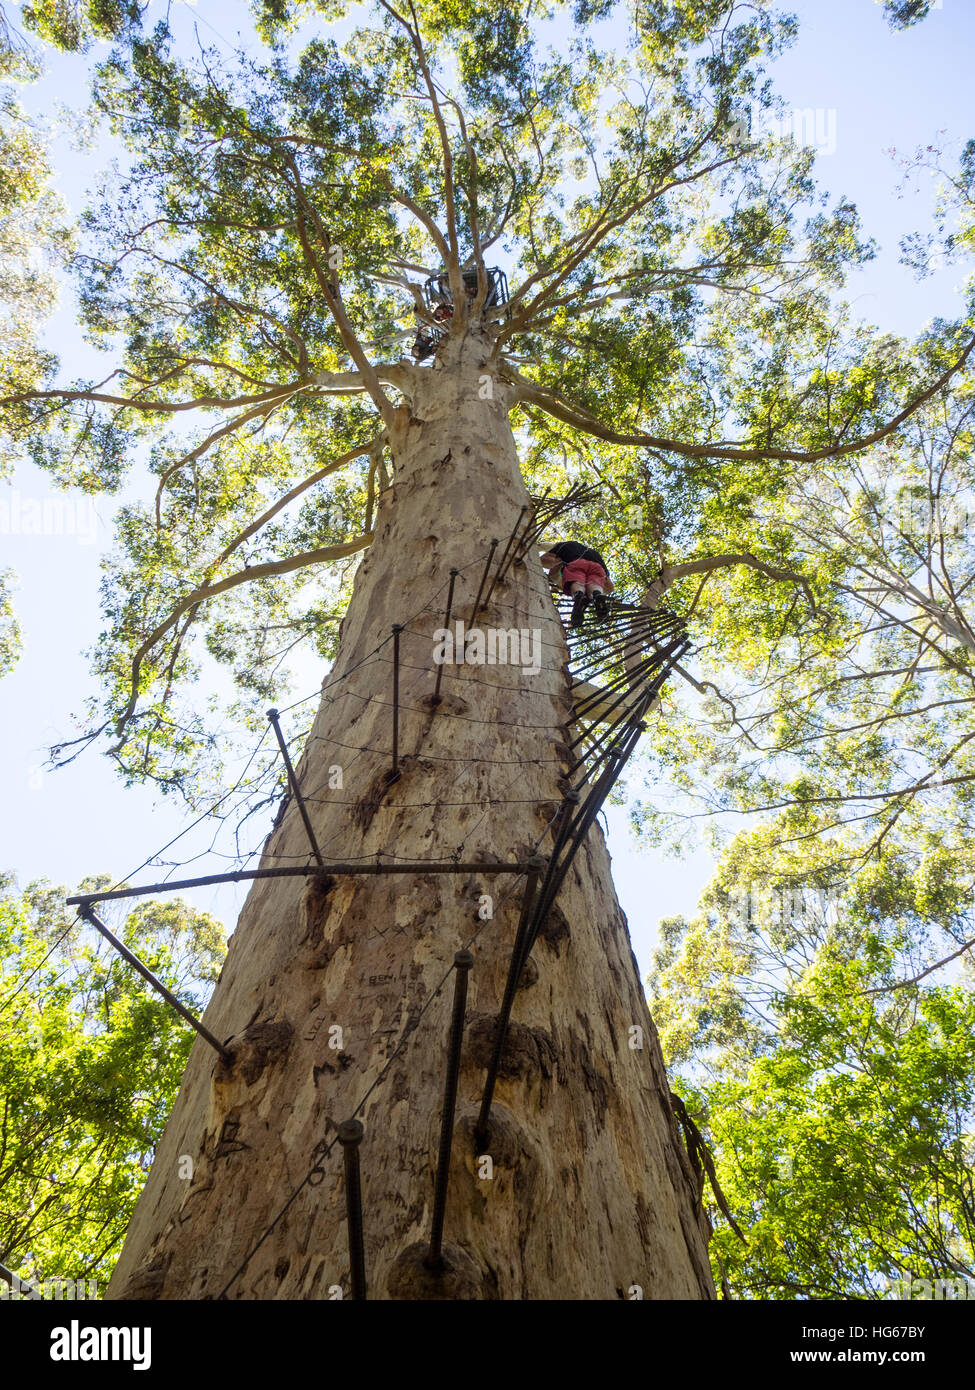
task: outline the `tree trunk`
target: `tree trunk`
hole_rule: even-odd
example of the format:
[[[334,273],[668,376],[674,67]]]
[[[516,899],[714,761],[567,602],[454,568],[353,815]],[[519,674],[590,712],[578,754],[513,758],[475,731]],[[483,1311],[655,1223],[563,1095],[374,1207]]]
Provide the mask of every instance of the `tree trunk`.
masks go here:
[[[715,1297],[706,1252],[708,1226],[670,1104],[662,1059],[611,878],[603,836],[595,824],[574,862],[536,946],[515,1005],[492,1115],[488,1165],[479,1159],[473,1131],[525,881],[472,874],[258,880],[245,904],[204,1022],[234,1053],[229,1067],[198,1039],[108,1291],[109,1298],[212,1299],[261,1299],[323,1299],[351,1292],[341,1148],[337,1143],[249,1260],[254,1246],[379,1076],[406,1029],[413,1032],[358,1114],[366,1129],[360,1150],[369,1298],[614,1299]],[[409,423],[393,446],[394,483],[381,497],[374,544],[358,569],[337,660],[297,773],[325,861],[380,855],[408,860],[518,860],[551,850],[551,835],[539,842],[566,789],[565,726],[571,712],[562,629],[534,551],[498,587],[478,626],[537,629],[544,641],[538,675],[511,664],[446,666],[439,707],[430,703],[436,676],[433,632],[441,626],[449,569],[459,567],[453,612],[467,620],[492,537],[507,538],[526,499],[501,382],[488,380],[487,344],[470,334],[449,344],[437,366],[418,370]],[[421,1257],[430,1229],[453,979],[420,1017],[425,1002],[476,929],[446,1218],[443,1273],[427,1271]],[[304,863],[310,851],[298,809],[291,800],[265,847],[263,865]],[[392,732],[392,643],[369,658],[394,623],[408,623],[401,639],[399,781],[386,785]],[[494,917],[482,920],[483,893],[493,897]]]

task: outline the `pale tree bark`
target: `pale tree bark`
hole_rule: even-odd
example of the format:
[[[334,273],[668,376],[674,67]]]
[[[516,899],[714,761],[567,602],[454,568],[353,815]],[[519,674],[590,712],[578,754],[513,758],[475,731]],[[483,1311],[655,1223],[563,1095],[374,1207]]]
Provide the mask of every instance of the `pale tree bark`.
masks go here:
[[[257,880],[242,913],[204,1022],[235,1055],[229,1068],[198,1040],[109,1289],[113,1298],[324,1299],[351,1292],[341,1152],[335,1143],[319,1184],[306,1184],[256,1252],[247,1258],[343,1120],[352,1116],[403,1034],[477,926],[481,894],[492,894],[495,910],[474,945],[445,1234],[446,1271],[433,1275],[417,1258],[430,1231],[452,981],[420,1019],[401,1053],[359,1111],[367,1277],[370,1298],[567,1299],[665,1298],[712,1299],[707,1220],[672,1109],[662,1058],[611,879],[608,852],[597,824],[580,850],[535,949],[515,1004],[488,1143],[494,1176],[478,1161],[473,1129],[517,921],[522,884],[515,878],[437,875]],[[537,676],[510,665],[446,667],[440,707],[432,707],[434,630],[441,625],[448,570],[459,567],[454,614],[467,619],[490,540],[507,537],[527,497],[507,416],[510,389],[491,375],[489,342],[473,332],[450,340],[433,368],[415,371],[409,413],[401,408],[392,432],[393,481],[379,499],[372,546],[359,568],[337,659],[298,772],[325,861],[378,855],[413,860],[519,860],[552,849],[546,830],[568,785],[565,727],[571,713],[563,632],[534,552],[499,585],[478,625],[538,629],[545,643]],[[410,623],[402,639],[400,744],[403,776],[387,788],[388,754],[391,743],[391,643],[368,659],[395,622]],[[303,863],[310,855],[300,816],[291,800],[266,844],[265,865]]]

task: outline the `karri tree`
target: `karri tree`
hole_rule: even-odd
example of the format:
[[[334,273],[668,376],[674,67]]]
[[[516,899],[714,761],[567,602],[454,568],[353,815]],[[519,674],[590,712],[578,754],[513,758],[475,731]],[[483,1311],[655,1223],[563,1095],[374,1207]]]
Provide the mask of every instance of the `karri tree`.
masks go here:
[[[945,325],[924,352],[906,358],[847,328],[834,298],[847,267],[870,255],[850,203],[827,209],[814,190],[810,152],[750,135],[750,116],[772,100],[762,65],[794,32],[764,6],[697,0],[682,5],[444,6],[380,3],[364,7],[267,4],[259,16],[271,60],[182,57],[163,27],[100,69],[97,99],[132,156],[89,214],[81,301],[91,336],[125,357],[103,380],[10,393],[10,428],[64,484],[113,488],[143,440],[157,489],[148,508],[125,507],[104,591],[108,625],[97,654],[107,702],[89,737],[107,736],[124,773],[212,803],[211,771],[228,734],[192,704],[192,680],[211,658],[232,671],[247,721],[280,689],[276,669],[300,639],[333,661],[297,773],[325,860],[511,862],[551,851],[554,819],[567,789],[571,708],[564,639],[534,552],[507,573],[479,624],[539,632],[541,665],[448,666],[436,704],[434,650],[452,568],[457,614],[468,619],[491,539],[508,537],[533,484],[613,472],[597,540],[650,554],[660,540],[652,461],[688,470],[741,469],[742,488],[860,452],[893,434],[963,366],[973,346],[963,326]],[[598,827],[592,829],[550,913],[519,992],[486,1147],[472,1133],[519,910],[519,880],[430,874],[259,879],[245,905],[204,1022],[231,1052],[229,1065],[197,1042],[110,1288],[116,1298],[327,1298],[350,1289],[339,1124],[356,1113],[366,1126],[361,1151],[367,1271],[373,1298],[713,1298],[698,1175],[686,1154]],[[477,926],[442,1269],[423,1266],[438,1143],[449,994],[434,991]],[[311,862],[299,806],[284,803],[262,853],[266,867]],[[401,633],[399,779],[390,781],[392,624]],[[453,314],[435,324],[421,286],[442,272]],[[423,326],[436,350],[419,362],[404,353]],[[492,303],[493,267],[507,271],[510,300]]]

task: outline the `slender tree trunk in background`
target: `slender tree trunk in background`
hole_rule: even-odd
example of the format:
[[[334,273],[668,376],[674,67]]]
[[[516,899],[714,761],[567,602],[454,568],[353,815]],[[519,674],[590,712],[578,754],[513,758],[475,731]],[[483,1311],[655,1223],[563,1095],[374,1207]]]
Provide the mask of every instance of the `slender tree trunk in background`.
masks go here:
[[[216,1298],[382,1069],[400,1037],[478,924],[480,894],[492,894],[496,911],[475,942],[445,1229],[446,1272],[426,1272],[416,1252],[429,1235],[453,980],[427,1011],[359,1115],[367,1279],[371,1298],[615,1299],[639,1284],[645,1298],[713,1298],[705,1218],[696,1205],[694,1180],[670,1105],[662,1061],[597,824],[574,861],[517,997],[487,1145],[494,1176],[477,1159],[473,1129],[515,932],[523,879],[432,874],[256,881],[245,905],[204,1022],[236,1055],[229,1069],[198,1040],[108,1292],[109,1298]],[[486,344],[471,334],[448,345],[444,363],[419,374],[409,426],[394,444],[394,483],[381,497],[373,546],[358,570],[336,664],[297,773],[325,861],[379,854],[409,859],[522,860],[533,852],[566,790],[565,727],[570,710],[563,635],[534,552],[500,584],[478,625],[538,629],[544,642],[537,676],[505,664],[445,668],[440,707],[429,704],[436,676],[433,633],[441,624],[449,569],[459,567],[454,616],[468,619],[490,540],[507,538],[526,498],[500,382],[485,400]],[[334,1144],[319,1185],[307,1184],[226,1293],[234,1299],[324,1299],[350,1288],[341,1145]],[[389,756],[391,741],[392,644],[367,659],[394,623],[410,621],[402,640],[400,747],[402,777],[384,792]],[[266,846],[264,865],[306,862],[309,843],[291,800]],[[180,1175],[183,1155],[193,1159],[193,1179]]]

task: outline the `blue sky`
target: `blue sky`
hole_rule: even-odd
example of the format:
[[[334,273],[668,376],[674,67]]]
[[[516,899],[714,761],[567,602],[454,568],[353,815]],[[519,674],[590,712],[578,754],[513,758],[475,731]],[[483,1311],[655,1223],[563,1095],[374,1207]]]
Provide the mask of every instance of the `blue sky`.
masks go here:
[[[857,202],[865,231],[880,243],[879,258],[856,275],[848,294],[862,317],[886,330],[913,336],[935,315],[957,312],[959,274],[948,269],[919,284],[897,263],[899,238],[929,225],[934,183],[926,177],[902,190],[900,169],[890,150],[909,156],[916,148],[947,140],[955,155],[972,130],[970,60],[975,47],[975,7],[967,0],[946,0],[919,27],[893,35],[874,0],[803,0],[791,7],[801,20],[798,42],[773,69],[775,84],[789,111],[809,111],[821,138],[817,174],[822,189]],[[124,877],[187,823],[184,811],[145,788],[124,789],[107,760],[89,754],[56,773],[42,771],[46,747],[78,734],[72,718],[92,689],[84,652],[98,636],[99,557],[111,545],[111,517],[116,501],[98,500],[65,518],[74,535],[0,534],[0,564],[15,567],[22,583],[16,601],[25,636],[25,653],[16,671],[0,684],[0,778],[7,792],[0,815],[0,870],[13,870],[23,884],[35,876],[70,885],[93,871]],[[692,912],[713,865],[712,856],[689,835],[679,860],[634,847],[622,808],[608,814],[616,885],[629,921],[638,960],[645,973],[660,916]],[[33,113],[48,115],[57,101],[83,111],[88,67],[98,49],[89,57],[49,55],[46,75],[23,98]],[[59,188],[74,212],[80,210],[112,150],[104,145],[83,154],[61,136],[54,143]],[[233,41],[247,14],[244,5],[201,0],[179,13],[182,24],[198,22],[204,41]],[[48,342],[62,357],[64,379],[83,374],[89,357],[74,326],[69,296],[48,330]],[[25,465],[0,494],[13,507],[53,497],[45,481]],[[188,894],[196,905],[215,913],[231,928],[245,889],[223,887]]]

